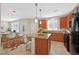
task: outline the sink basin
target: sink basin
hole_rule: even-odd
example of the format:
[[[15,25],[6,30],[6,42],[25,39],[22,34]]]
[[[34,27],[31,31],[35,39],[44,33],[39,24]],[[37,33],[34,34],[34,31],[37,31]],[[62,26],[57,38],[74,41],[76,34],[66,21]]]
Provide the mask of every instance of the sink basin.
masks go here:
[[[42,33],[51,33],[51,31],[45,31]]]

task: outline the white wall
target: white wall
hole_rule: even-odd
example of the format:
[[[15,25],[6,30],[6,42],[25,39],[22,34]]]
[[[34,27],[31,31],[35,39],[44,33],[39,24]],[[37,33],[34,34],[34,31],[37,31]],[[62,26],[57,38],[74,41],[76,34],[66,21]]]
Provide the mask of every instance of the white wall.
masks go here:
[[[34,19],[29,21],[31,22],[31,31],[32,33],[36,33],[38,29],[38,22],[36,23]]]
[[[37,22],[36,24],[34,19],[22,19],[14,21],[15,22],[18,22],[20,26],[19,30],[20,28],[19,32],[20,30],[20,33],[23,33],[23,25],[24,27],[24,34],[27,34],[37,32],[37,27],[38,29],[37,24]],[[12,23],[13,23],[13,22],[12,22]]]

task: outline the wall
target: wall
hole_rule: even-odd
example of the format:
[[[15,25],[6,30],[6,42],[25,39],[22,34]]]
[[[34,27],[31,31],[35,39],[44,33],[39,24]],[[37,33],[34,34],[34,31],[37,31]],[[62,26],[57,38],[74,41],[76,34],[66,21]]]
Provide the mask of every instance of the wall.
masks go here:
[[[31,21],[31,31],[32,33],[36,33],[38,30],[38,21],[36,24],[35,20],[31,20],[30,23]]]
[[[20,33],[26,34],[30,33],[31,30],[29,21],[27,20],[21,20],[19,21],[18,21],[20,25],[19,32],[20,30]],[[24,32],[23,29],[23,25],[24,27]]]
[[[24,33],[27,34],[37,32],[37,22],[36,24],[34,19],[20,19],[22,20],[18,20],[14,21],[14,22],[18,22],[20,24],[20,28],[18,29],[20,29],[20,33],[23,33],[23,25],[24,27]],[[12,23],[13,23],[13,22],[12,22]]]

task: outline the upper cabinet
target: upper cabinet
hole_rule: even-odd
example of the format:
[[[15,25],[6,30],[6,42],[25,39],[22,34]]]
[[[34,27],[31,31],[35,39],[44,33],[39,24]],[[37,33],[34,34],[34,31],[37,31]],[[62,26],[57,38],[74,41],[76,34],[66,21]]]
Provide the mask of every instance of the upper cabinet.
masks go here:
[[[67,19],[67,17],[64,17],[60,18],[60,26],[61,30],[63,28],[68,28]]]
[[[50,25],[55,24],[55,26],[52,26],[52,27],[58,27],[58,30],[60,26],[60,29],[69,29],[70,28],[70,24],[72,19],[72,13],[69,14],[67,16],[61,17],[59,21],[57,21],[57,22],[53,20],[56,20],[55,18],[54,19],[52,18],[52,20],[50,22],[51,24]],[[48,28],[48,21],[45,19],[44,20],[38,20],[38,28],[43,28],[43,29],[47,29]],[[56,25],[59,25],[59,26],[56,26]],[[59,18],[56,19],[58,20]],[[55,22],[56,22],[56,23]],[[57,23],[57,24],[56,24]],[[54,29],[53,29],[54,30]]]
[[[47,28],[47,24],[46,20],[38,20],[38,28],[41,28],[46,29]]]
[[[72,19],[72,13],[70,13],[70,14],[64,17],[61,17],[60,20],[60,29],[67,28],[67,29],[70,28],[70,22]]]

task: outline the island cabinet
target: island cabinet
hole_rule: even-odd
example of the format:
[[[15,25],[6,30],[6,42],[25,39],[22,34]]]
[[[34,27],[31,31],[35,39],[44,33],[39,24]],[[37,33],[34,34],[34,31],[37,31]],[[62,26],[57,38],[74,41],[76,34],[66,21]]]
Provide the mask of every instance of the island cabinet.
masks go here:
[[[45,37],[41,38],[43,37],[38,37],[40,38],[35,38],[35,54],[38,55],[48,55],[49,54],[50,46],[50,42],[49,38]]]
[[[50,35],[52,34],[42,33],[32,33],[34,34],[30,34],[26,36],[29,37],[32,41],[32,49],[31,50],[33,54],[38,55],[48,55],[50,50],[50,45],[51,47],[50,43],[51,45]]]

